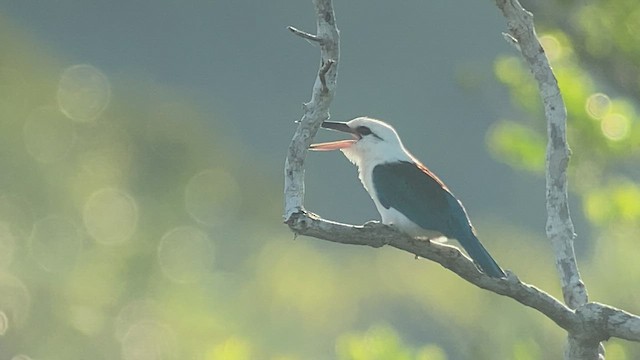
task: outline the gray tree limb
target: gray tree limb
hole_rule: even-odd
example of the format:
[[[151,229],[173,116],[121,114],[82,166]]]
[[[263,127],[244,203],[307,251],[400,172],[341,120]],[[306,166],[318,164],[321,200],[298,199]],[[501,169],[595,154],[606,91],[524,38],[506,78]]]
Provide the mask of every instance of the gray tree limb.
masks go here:
[[[570,153],[566,137],[566,129],[567,111],[556,78],[550,66],[544,50],[537,37],[532,14],[524,9],[517,0],[496,0],[497,5],[502,11],[506,19],[509,31],[508,36],[516,45],[529,67],[538,85],[547,121],[546,192],[547,223],[546,232],[554,250],[556,267],[560,277],[564,301],[570,308],[575,309],[587,303],[588,299],[586,288],[581,278],[576,259],[573,244],[575,234],[568,203],[568,183],[566,174]],[[604,359],[604,347],[593,339],[584,338],[570,331],[565,359]]]
[[[569,211],[566,171],[569,160],[569,150],[566,138],[566,123],[567,113],[557,81],[542,47],[536,36],[532,14],[523,9],[517,0],[498,0],[497,3],[506,18],[509,31],[508,35],[517,46],[530,68],[538,84],[547,120],[548,139],[546,165],[547,169],[546,173],[547,235],[553,245],[556,258],[556,266],[561,278],[562,288],[565,302],[569,307],[575,308],[588,302],[586,289],[580,277],[573,247],[574,228]]]
[[[289,219],[293,214],[303,210],[304,196],[304,161],[306,157],[309,145],[323,121],[329,118],[329,107],[335,93],[339,55],[339,32],[336,25],[332,2],[328,0],[313,0],[317,15],[317,35],[312,35],[292,27],[287,27],[293,33],[305,39],[319,44],[321,51],[321,63],[315,83],[313,87],[311,100],[303,105],[304,114],[299,123],[289,147],[285,163],[285,186],[284,193],[285,205],[284,218]]]
[[[339,56],[339,37],[331,0],[313,0],[318,18],[316,36],[289,26],[290,31],[308,41],[321,45],[321,63],[309,103],[304,104],[304,114],[298,125],[290,145],[285,163],[284,216],[285,222],[296,235],[304,235],[343,244],[362,245],[377,247],[388,245],[438,263],[477,287],[511,298],[542,313],[568,332],[568,345],[564,357],[569,360],[605,358],[600,342],[615,337],[640,342],[640,317],[606,305],[588,302],[586,289],[581,280],[573,248],[574,228],[569,214],[566,171],[569,158],[569,151],[566,139],[566,111],[557,82],[535,33],[532,15],[521,7],[517,0],[496,0],[507,20],[509,33],[504,36],[520,50],[538,83],[548,122],[547,173],[547,234],[553,245],[557,268],[560,275],[565,304],[538,288],[520,281],[516,275],[508,271],[507,279],[496,279],[479,272],[474,263],[455,247],[410,237],[388,226],[373,221],[361,226],[343,224],[323,219],[304,209],[304,163],[308,148],[321,123],[329,117],[329,106],[334,96]]]

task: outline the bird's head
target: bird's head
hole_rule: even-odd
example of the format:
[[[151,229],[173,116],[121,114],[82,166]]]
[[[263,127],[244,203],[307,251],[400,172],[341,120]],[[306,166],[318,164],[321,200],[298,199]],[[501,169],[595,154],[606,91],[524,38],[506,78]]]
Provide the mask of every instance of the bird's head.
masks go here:
[[[310,145],[310,150],[317,151],[322,151],[341,150],[350,161],[359,166],[365,162],[370,163],[384,163],[388,162],[409,160],[410,156],[405,150],[399,137],[394,128],[382,121],[364,117],[359,117],[345,123],[324,121],[321,126],[324,128],[338,131],[350,134],[352,139],[324,143],[314,144]]]

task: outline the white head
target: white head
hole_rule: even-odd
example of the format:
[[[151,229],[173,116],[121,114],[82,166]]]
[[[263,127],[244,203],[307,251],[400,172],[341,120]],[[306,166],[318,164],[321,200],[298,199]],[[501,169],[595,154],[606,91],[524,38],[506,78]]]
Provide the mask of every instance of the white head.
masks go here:
[[[345,123],[333,122],[324,122],[321,127],[351,134],[353,139],[311,145],[310,149],[316,151],[326,151],[340,149],[351,162],[360,167],[365,163],[370,164],[376,164],[397,161],[411,161],[412,157],[405,149],[399,137],[394,128],[382,121],[365,117],[359,117]]]

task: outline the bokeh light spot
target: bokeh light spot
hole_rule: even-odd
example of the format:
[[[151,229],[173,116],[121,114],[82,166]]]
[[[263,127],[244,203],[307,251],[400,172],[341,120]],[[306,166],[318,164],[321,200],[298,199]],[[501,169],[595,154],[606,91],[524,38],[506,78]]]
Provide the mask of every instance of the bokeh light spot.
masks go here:
[[[106,188],[93,193],[86,202],[83,211],[83,218],[85,226],[89,234],[98,242],[104,244],[118,244],[127,240],[132,236],[136,229],[138,220],[138,209],[135,200],[128,194],[121,190],[110,188]]]
[[[0,269],[6,269],[12,262],[15,249],[16,242],[8,224],[4,222],[0,222]]]
[[[75,158],[78,170],[74,177],[72,186],[75,198],[82,203],[86,202],[86,198],[100,188],[116,187],[120,184],[128,184],[131,169],[133,149],[132,140],[132,135],[115,121],[110,122],[100,121],[90,125],[90,131],[85,131],[78,139],[75,152],[79,155]]]
[[[32,358],[26,355],[22,354],[19,354],[12,357],[11,360],[32,360]]]
[[[553,61],[561,58],[563,49],[561,44],[555,36],[549,35],[544,35],[540,37],[540,42],[544,49],[546,54],[550,61]]]
[[[596,119],[600,119],[606,115],[609,111],[611,107],[611,101],[609,97],[605,94],[601,93],[595,93],[589,96],[585,104],[585,110],[592,118]]]
[[[0,310],[6,318],[5,328],[9,328],[13,324],[19,326],[24,323],[30,310],[30,306],[31,298],[27,289],[21,280],[9,274],[0,272]]]
[[[152,322],[158,317],[158,305],[151,300],[137,300],[131,302],[122,308],[115,320],[115,336],[120,342],[124,339],[128,331],[134,324],[142,322]]]
[[[30,251],[32,256],[39,265],[45,270],[55,272],[62,272],[70,270],[75,266],[81,247],[81,239],[77,227],[70,221],[65,218],[58,216],[50,216],[40,220],[35,223],[30,239]]]
[[[185,193],[185,206],[188,213],[197,221],[206,225],[214,225],[223,223],[235,218],[240,208],[241,200],[241,193],[238,185],[235,179],[227,172],[221,169],[209,169],[201,172],[195,175],[191,178],[186,186]]]
[[[28,153],[37,160],[44,163],[50,163],[61,159],[65,157],[73,145],[76,137],[75,130],[72,122],[54,108],[50,107],[43,107],[35,110],[29,115],[24,124],[23,133],[25,145]]]
[[[510,85],[519,85],[527,79],[523,76],[522,65],[521,61],[518,57],[512,56],[507,57],[499,57],[495,62],[494,67],[494,71],[499,80],[504,83]]]
[[[213,245],[206,233],[194,227],[188,226],[183,226],[171,230],[164,235],[158,247],[158,260],[164,274],[173,281],[181,283],[189,283],[198,281],[212,270],[212,266],[214,253]]]
[[[635,10],[625,16],[625,26],[629,36],[631,36],[635,41],[640,40],[640,11],[637,7],[633,7]]]
[[[90,65],[82,64],[72,66],[66,69],[62,74],[59,82],[57,95],[59,108],[66,116],[75,121],[82,122],[90,122],[98,118],[108,105],[111,94],[110,84],[106,76],[100,70]]]
[[[619,141],[625,139],[629,134],[630,126],[630,122],[627,117],[617,113],[607,114],[602,120],[601,123],[601,129],[604,136],[611,140],[615,141]]]
[[[168,327],[156,322],[148,321],[142,321],[131,326],[122,340],[122,358],[126,360],[163,360],[176,358],[176,342],[174,333]]]
[[[4,311],[0,310],[0,336],[2,336],[8,331],[9,325],[9,320],[7,316]]]

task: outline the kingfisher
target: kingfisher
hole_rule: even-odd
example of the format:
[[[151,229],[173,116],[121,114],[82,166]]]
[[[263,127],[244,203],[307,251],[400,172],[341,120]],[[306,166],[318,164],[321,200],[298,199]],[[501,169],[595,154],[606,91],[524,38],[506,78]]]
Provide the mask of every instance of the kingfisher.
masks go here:
[[[324,128],[350,134],[351,139],[315,144],[310,145],[310,150],[317,151],[340,150],[348,160],[357,166],[360,181],[374,202],[384,224],[393,226],[413,237],[426,237],[430,239],[444,238],[457,240],[472,259],[480,271],[491,277],[498,278],[506,277],[504,272],[480,242],[463,205],[437,176],[407,151],[394,128],[385,122],[367,117],[359,117],[347,122],[337,122],[325,121],[320,125]]]

